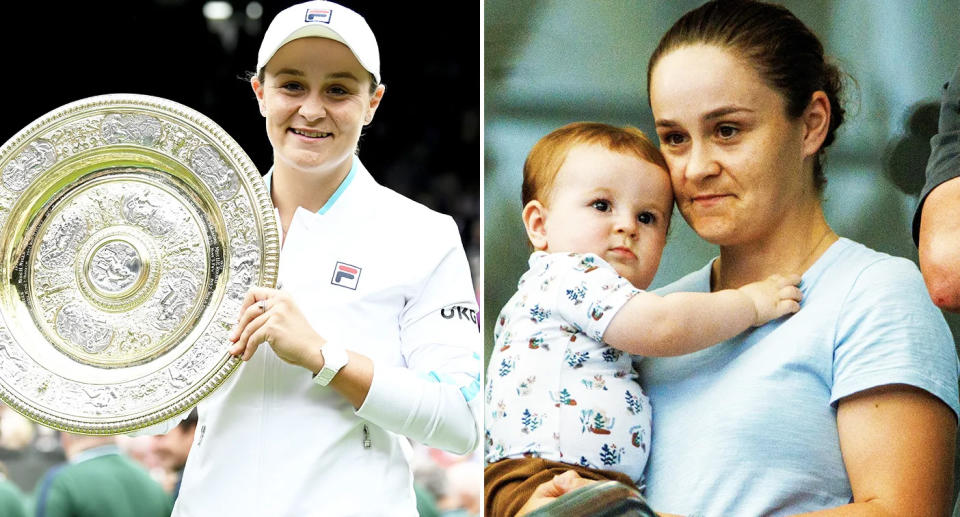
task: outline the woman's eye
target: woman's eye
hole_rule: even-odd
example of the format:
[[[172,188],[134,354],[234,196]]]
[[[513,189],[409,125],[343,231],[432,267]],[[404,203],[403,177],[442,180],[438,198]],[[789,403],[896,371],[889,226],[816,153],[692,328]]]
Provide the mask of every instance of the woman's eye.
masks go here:
[[[349,92],[348,90],[342,87],[338,86],[334,86],[330,88],[329,87],[328,92],[333,95],[340,96],[348,94]]]
[[[638,215],[638,222],[645,225],[653,224],[657,218],[652,213],[648,212],[643,212]]]
[[[595,200],[591,206],[597,210],[603,212],[607,211],[609,208],[609,202],[605,200]]]
[[[290,82],[292,83],[286,83],[281,85],[281,88],[288,91],[299,91],[303,89],[302,85],[298,84],[300,83],[296,83]]]
[[[670,133],[663,137],[662,141],[668,145],[673,146],[681,145],[684,141],[683,135],[676,133]]]
[[[738,129],[735,127],[727,125],[717,127],[717,135],[724,139],[728,139],[733,137],[737,135]]]

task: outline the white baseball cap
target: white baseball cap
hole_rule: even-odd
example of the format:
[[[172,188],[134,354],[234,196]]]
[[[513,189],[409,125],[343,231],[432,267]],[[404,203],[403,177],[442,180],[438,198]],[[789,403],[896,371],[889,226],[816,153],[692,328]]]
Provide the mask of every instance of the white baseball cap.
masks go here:
[[[319,37],[331,39],[344,44],[349,48],[363,67],[374,76],[376,82],[380,83],[380,56],[375,36],[363,17],[350,9],[330,1],[310,1],[286,8],[275,17],[267,29],[259,50],[256,71],[259,72],[282,46],[293,40],[306,37]]]

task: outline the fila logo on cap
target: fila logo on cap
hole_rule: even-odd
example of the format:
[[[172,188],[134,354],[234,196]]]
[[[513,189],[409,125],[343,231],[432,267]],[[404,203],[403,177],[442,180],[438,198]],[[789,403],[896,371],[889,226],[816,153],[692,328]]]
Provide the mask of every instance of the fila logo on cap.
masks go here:
[[[331,283],[336,285],[354,290],[356,290],[358,284],[361,268],[341,262],[337,262],[334,271]]]
[[[332,10],[328,9],[307,9],[304,22],[309,22],[324,23],[329,24],[332,16]]]

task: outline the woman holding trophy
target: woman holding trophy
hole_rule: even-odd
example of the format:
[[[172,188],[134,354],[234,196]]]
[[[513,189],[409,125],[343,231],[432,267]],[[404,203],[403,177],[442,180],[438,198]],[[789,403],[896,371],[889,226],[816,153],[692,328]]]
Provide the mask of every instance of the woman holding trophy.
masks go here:
[[[200,418],[174,515],[416,515],[411,472],[404,455],[405,437],[458,453],[472,451],[480,440],[477,425],[480,360],[475,298],[456,223],[376,183],[356,154],[362,128],[371,122],[384,97],[376,38],[361,15],[332,2],[308,2],[285,9],[270,24],[260,48],[255,76],[250,79],[274,154],[273,166],[265,178],[282,230],[278,288],[254,287],[247,294],[231,336],[230,352],[247,362],[217,391],[199,404]]]

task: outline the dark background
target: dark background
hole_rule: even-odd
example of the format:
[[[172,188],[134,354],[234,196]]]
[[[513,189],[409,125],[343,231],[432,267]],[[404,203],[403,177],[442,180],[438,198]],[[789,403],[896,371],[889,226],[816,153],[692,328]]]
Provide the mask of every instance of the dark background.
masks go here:
[[[272,163],[271,149],[250,86],[242,78],[255,67],[257,50],[267,25],[280,10],[297,2],[260,1],[264,13],[256,20],[245,14],[249,0],[231,0],[233,15],[228,21],[212,23],[203,16],[203,0],[141,0],[126,2],[115,1],[70,3],[16,2],[13,8],[5,4],[0,42],[5,58],[0,141],[4,141],[49,111],[81,98],[110,93],[136,93],[164,97],[198,110],[224,128],[237,141],[264,174]],[[381,55],[381,77],[387,88],[383,103],[360,141],[360,158],[379,182],[458,220],[465,246],[479,247],[479,115],[480,81],[479,8],[473,4],[439,11],[392,2],[345,1],[340,2],[364,16],[377,37]],[[438,14],[443,23],[433,21]]]

